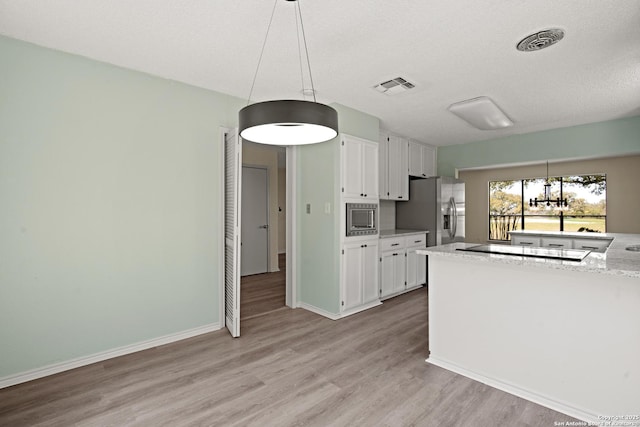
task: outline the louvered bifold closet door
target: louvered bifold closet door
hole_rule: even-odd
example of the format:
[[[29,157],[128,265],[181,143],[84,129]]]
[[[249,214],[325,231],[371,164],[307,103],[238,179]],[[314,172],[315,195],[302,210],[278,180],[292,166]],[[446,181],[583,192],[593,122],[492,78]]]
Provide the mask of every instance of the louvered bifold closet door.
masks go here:
[[[235,130],[225,134],[225,323],[233,337],[240,337],[240,257],[241,179],[242,151],[241,141]]]

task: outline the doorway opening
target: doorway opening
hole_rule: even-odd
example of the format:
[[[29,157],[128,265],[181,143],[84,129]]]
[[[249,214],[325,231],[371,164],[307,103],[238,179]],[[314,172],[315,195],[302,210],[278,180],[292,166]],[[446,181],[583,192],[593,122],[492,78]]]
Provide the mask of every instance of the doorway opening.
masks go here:
[[[260,316],[275,310],[297,307],[296,284],[296,218],[297,214],[296,201],[296,166],[297,148],[293,146],[283,148],[245,142],[238,136],[237,129],[221,128],[222,141],[219,166],[221,171],[220,192],[220,202],[224,209],[221,231],[222,238],[220,244],[221,260],[219,296],[220,327],[227,327],[233,337],[240,337],[240,319]],[[248,275],[241,279],[241,248],[242,220],[243,166],[256,166],[266,168],[269,178],[267,201],[269,208],[267,227],[269,233],[268,242],[268,269],[266,273]],[[284,292],[284,305],[281,301]],[[243,294],[241,282],[245,288]],[[253,286],[256,292],[251,292]]]

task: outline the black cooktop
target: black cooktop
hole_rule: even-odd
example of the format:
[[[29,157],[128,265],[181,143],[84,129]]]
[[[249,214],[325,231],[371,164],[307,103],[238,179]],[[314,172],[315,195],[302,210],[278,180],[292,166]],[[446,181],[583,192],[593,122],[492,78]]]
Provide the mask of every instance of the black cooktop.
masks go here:
[[[581,261],[591,252],[587,250],[537,247],[510,245],[505,245],[490,244],[486,245],[480,245],[456,249],[460,251],[476,252],[494,254],[540,258],[561,260],[574,261]]]

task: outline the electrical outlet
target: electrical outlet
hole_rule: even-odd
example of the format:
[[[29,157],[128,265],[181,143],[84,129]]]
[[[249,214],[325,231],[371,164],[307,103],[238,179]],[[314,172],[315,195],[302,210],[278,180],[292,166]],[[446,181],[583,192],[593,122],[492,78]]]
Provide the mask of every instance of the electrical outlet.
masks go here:
[[[311,213],[311,204],[306,204],[306,213],[309,214]]]

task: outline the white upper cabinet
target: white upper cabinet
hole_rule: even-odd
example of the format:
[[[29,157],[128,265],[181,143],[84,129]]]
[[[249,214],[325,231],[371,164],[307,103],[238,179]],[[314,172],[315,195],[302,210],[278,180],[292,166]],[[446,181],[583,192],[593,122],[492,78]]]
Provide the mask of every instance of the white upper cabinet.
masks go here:
[[[379,198],[378,187],[379,183],[378,172],[378,143],[346,135],[342,135],[341,142],[342,198],[359,198],[371,200],[376,200]]]
[[[390,200],[408,200],[408,141],[401,137],[382,133],[380,140],[380,152],[383,153],[380,157],[380,198]]]
[[[389,148],[388,135],[385,133],[380,133],[379,144],[379,187],[380,199],[389,199],[389,194],[388,183],[389,177],[388,164]]]
[[[436,148],[413,141],[409,141],[408,155],[409,173],[410,176],[421,177],[425,178],[436,175]]]

